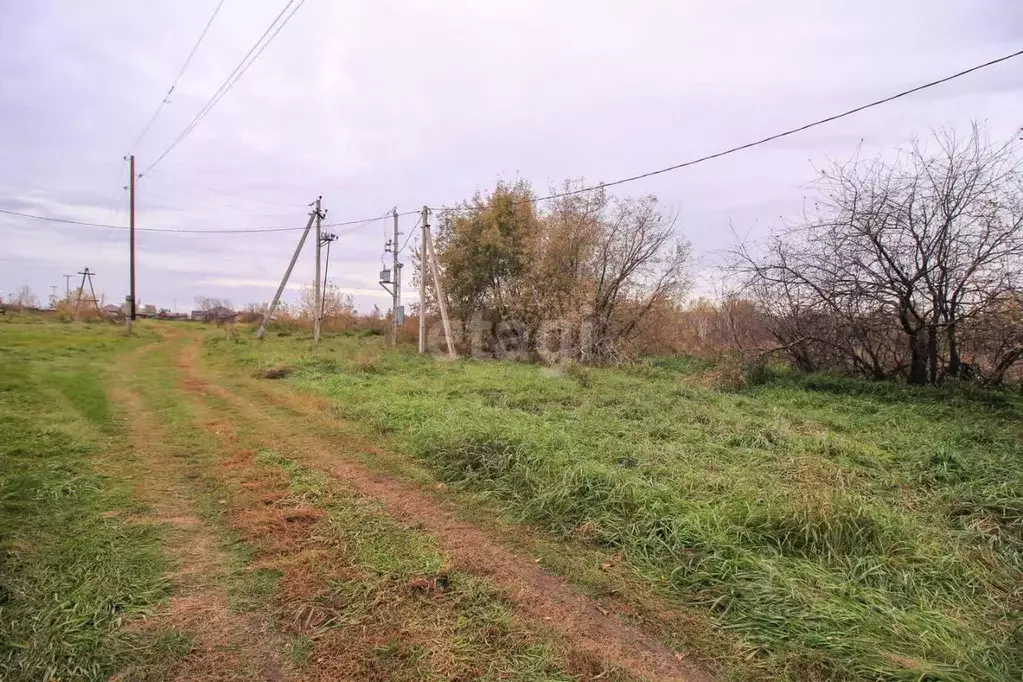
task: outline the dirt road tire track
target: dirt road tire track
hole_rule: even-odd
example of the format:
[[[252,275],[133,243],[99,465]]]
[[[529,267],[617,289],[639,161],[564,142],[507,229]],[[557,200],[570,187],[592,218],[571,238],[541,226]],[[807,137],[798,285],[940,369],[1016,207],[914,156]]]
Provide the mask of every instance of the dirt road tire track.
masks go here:
[[[604,612],[595,601],[579,594],[561,578],[546,574],[532,559],[514,555],[474,526],[438,508],[436,502],[411,483],[370,472],[345,453],[355,445],[330,441],[308,433],[302,425],[274,415],[260,396],[252,394],[242,396],[219,384],[216,375],[199,369],[199,339],[191,336],[179,359],[183,385],[197,392],[209,391],[234,407],[252,426],[258,425],[267,445],[348,484],[356,493],[379,501],[389,514],[406,524],[429,532],[455,568],[486,578],[525,620],[553,633],[571,649],[625,669],[650,680],[710,681],[712,676],[639,629],[626,624],[612,614]]]
[[[223,578],[229,560],[221,547],[221,541],[203,521],[190,492],[194,486],[194,474],[190,474],[188,459],[167,445],[169,441],[155,414],[145,407],[143,398],[132,388],[119,383],[112,392],[113,401],[120,406],[128,420],[134,454],[140,468],[130,473],[137,482],[135,494],[150,507],[144,519],[167,527],[164,545],[177,564],[177,569],[169,577],[173,591],[166,607],[145,621],[129,624],[134,628],[168,628],[197,636],[192,649],[167,672],[173,680],[261,680],[272,682],[285,679],[287,666],[279,654],[281,644],[270,635],[266,618],[261,613],[236,613],[231,610]],[[129,367],[144,352],[144,348],[128,357]],[[128,679],[136,673],[125,670]]]

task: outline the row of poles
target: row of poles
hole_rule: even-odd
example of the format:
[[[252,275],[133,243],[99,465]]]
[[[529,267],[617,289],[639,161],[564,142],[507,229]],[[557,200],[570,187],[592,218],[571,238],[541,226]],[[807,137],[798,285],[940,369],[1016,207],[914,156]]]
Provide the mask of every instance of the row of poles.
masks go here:
[[[274,314],[308,237],[314,226],[316,233],[313,327],[313,341],[319,343],[326,302],[327,272],[331,242],[338,240],[337,235],[323,232],[322,226],[326,213],[320,196],[308,205],[312,208],[307,224],[300,237],[290,262],[257,331],[257,338],[262,339]],[[421,268],[419,286],[418,353],[426,353],[425,303],[427,295],[427,272],[432,275],[438,306],[440,310],[448,353],[453,358],[456,354],[443,286],[429,223],[429,207],[423,206],[421,214]],[[396,347],[399,329],[404,321],[404,308],[401,304],[401,270],[403,266],[399,261],[399,216],[396,209],[392,210],[393,221],[393,238],[386,244],[385,251],[392,253],[393,282],[386,274],[387,270],[381,272],[380,285],[392,295],[391,344]],[[129,201],[130,292],[128,298],[129,306],[127,321],[129,332],[137,316],[136,305],[135,213],[136,201],[136,185],[135,156],[127,156],[130,168]],[[324,244],[327,246],[326,263],[321,257]]]
[[[321,254],[323,245],[327,245],[327,261],[324,265],[329,267],[329,251],[331,242],[337,239],[336,235],[322,233],[322,222],[326,215],[321,196],[312,203],[308,221],[275,294],[264,315],[256,335],[260,340],[265,335],[267,324],[271,321],[308,237],[314,226],[316,233],[313,335],[314,342],[319,342],[325,307],[326,283],[326,267],[323,268],[323,277],[321,286]],[[423,354],[426,350],[426,331],[424,309],[427,293],[428,271],[432,277],[439,306],[449,355],[456,355],[446,301],[429,223],[429,209],[424,205],[421,215],[421,255],[419,327],[418,351]],[[385,252],[392,253],[392,269],[381,271],[379,284],[392,296],[391,331],[391,345],[396,346],[400,327],[404,322],[404,308],[401,303],[401,276],[403,264],[399,262],[399,215],[395,208],[392,212],[393,222],[393,237],[385,244]]]

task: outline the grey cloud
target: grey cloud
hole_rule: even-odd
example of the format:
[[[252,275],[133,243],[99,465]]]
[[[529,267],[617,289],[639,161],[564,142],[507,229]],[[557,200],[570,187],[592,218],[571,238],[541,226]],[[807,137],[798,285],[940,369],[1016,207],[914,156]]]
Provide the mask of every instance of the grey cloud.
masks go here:
[[[1016,1],[1000,0],[979,5],[961,0],[691,3],[527,0],[495,3],[441,0],[339,3],[311,0],[201,126],[139,183],[139,226],[156,228],[233,229],[303,225],[306,204],[321,193],[334,221],[378,215],[388,209],[450,204],[502,178],[527,177],[539,191],[568,177],[608,180],[714,152],[1014,50],[1023,29],[1023,12]],[[97,222],[125,222],[125,198],[117,179],[128,146],[159,102],[215,3],[115,0],[101,4],[56,0],[46,3],[4,3],[0,12],[0,207]],[[681,216],[680,225],[703,255],[731,244],[731,224],[760,234],[781,217],[799,212],[815,165],[848,155],[858,146],[875,154],[937,127],[987,119],[995,138],[1019,127],[1023,70],[1010,63],[936,90],[756,150],[620,188],[625,193],[655,193]],[[140,290],[145,300],[187,306],[194,295],[223,293],[237,303],[269,296],[263,287],[232,287],[213,292],[203,280],[274,281],[284,268],[299,234],[193,235],[140,232]],[[5,258],[17,255],[0,280],[0,292],[28,281],[39,294],[89,262],[113,297],[126,290],[126,236],[122,231],[39,224],[1,217],[0,236]],[[228,1],[184,77],[136,153],[144,170],[185,126],[282,6],[280,0]],[[331,269],[350,289],[375,290],[384,226],[373,223],[336,243]],[[296,271],[296,282],[312,281],[309,253]],[[384,299],[360,294],[364,308]]]

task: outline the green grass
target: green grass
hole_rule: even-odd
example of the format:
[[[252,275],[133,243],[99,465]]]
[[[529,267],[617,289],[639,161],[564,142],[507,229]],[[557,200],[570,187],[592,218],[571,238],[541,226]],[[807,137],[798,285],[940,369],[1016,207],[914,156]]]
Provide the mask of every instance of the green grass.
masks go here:
[[[219,443],[200,427],[201,415],[180,385],[180,377],[176,370],[178,345],[166,344],[151,351],[144,361],[133,369],[133,382],[146,406],[159,416],[161,430],[166,442],[181,458],[179,464],[192,485],[188,491],[189,499],[206,527],[212,532],[224,554],[225,565],[220,568],[231,611],[246,612],[262,609],[273,603],[279,592],[279,572],[271,569],[255,568],[251,564],[258,550],[232,530],[224,518],[224,503],[233,492],[209,472],[223,456]]]
[[[182,642],[171,633],[152,633],[146,638],[119,630],[126,620],[144,613],[167,594],[166,565],[158,550],[161,535],[152,525],[120,521],[119,516],[139,510],[124,485],[96,471],[92,459],[106,450],[123,446],[123,435],[112,418],[103,387],[103,375],[116,353],[140,342],[123,338],[109,327],[86,329],[33,324],[0,326],[0,678],[7,680],[106,679],[119,665],[136,664],[181,650]]]
[[[261,550],[224,526],[223,513],[235,507],[243,480],[219,479],[213,472],[225,455],[202,423],[214,416],[231,423],[235,447],[248,447],[265,440],[258,423],[232,411],[231,405],[212,392],[199,397],[181,388],[176,366],[180,345],[171,342],[152,351],[133,371],[144,401],[160,414],[169,442],[180,452],[188,454],[197,499],[206,523],[220,529],[230,561],[224,578],[232,608],[243,612],[261,608],[272,614],[270,630],[291,634],[286,646],[287,658],[299,670],[338,657],[368,679],[409,680],[471,679],[498,680],[576,680],[565,672],[565,653],[515,621],[501,599],[480,580],[463,572],[446,570],[444,556],[427,533],[402,527],[376,503],[346,491],[343,484],[265,448],[255,458],[254,480],[286,482],[290,495],[274,504],[312,507],[327,513],[303,542],[303,549],[327,546],[330,552],[316,560],[330,568],[313,594],[294,595],[297,587],[274,569],[254,569],[251,563],[277,556],[274,548]],[[409,581],[443,576],[444,589],[417,591]],[[308,635],[294,635],[297,617],[323,617]],[[601,679],[624,681],[631,678],[621,671],[609,670]]]
[[[244,339],[231,343],[215,337],[208,345],[208,354],[256,368],[287,364],[297,371],[286,381],[336,398],[340,415],[370,425],[397,447],[427,464],[438,478],[484,495],[500,508],[563,539],[586,537],[596,546],[621,553],[631,567],[681,606],[699,608],[752,652],[754,664],[767,676],[787,679],[1020,680],[1023,676],[1023,404],[1018,396],[958,387],[925,390],[820,377],[779,376],[740,392],[705,387],[701,362],[651,362],[627,369],[561,371],[514,363],[436,360],[386,351],[373,339],[332,338],[314,350],[306,339],[272,338],[261,344]]]
[[[372,668],[380,679],[567,680],[574,679],[563,672],[556,647],[544,644],[512,618],[502,601],[484,582],[466,572],[446,570],[443,554],[428,535],[405,528],[384,513],[378,503],[344,492],[323,473],[312,471],[272,451],[263,450],[256,459],[263,468],[285,472],[294,498],[306,504],[313,504],[329,513],[318,533],[342,543],[351,566],[363,573],[359,580],[336,580],[323,600],[323,607],[335,609],[334,627],[373,628],[393,617],[401,618],[403,636],[388,638],[371,652]],[[408,584],[417,579],[441,580],[443,587],[417,597]],[[611,670],[601,679],[628,680],[624,672]],[[435,669],[436,661],[443,661],[444,670]],[[395,616],[383,615],[395,608]]]

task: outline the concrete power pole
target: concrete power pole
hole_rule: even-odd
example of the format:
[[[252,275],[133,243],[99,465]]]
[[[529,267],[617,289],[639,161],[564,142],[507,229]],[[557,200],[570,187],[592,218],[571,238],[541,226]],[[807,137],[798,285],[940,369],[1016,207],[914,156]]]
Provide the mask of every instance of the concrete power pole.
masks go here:
[[[419,326],[418,351],[420,354],[425,353],[425,314],[427,270],[428,266],[427,243],[429,232],[429,211],[428,207],[424,205],[422,209],[421,218],[420,265],[419,302]]]
[[[398,242],[400,233],[398,215],[396,208],[393,211],[393,239],[391,248],[393,257],[393,264],[394,280],[392,296],[392,337],[391,339],[392,347],[397,347],[398,331],[400,326],[404,321],[403,311],[401,308],[401,263],[399,263]]]
[[[401,272],[402,264],[398,261],[399,253],[398,240],[401,233],[398,228],[398,214],[396,208],[392,210],[393,220],[393,238],[386,242],[384,252],[392,252],[392,268],[381,270],[380,284],[392,297],[391,343],[392,347],[397,347],[398,328],[404,321],[404,311],[401,305]]]
[[[73,276],[70,274],[64,274],[63,276],[66,281],[66,300],[70,301],[70,278]]]
[[[131,154],[129,158],[130,164],[130,235],[129,239],[130,243],[130,306],[127,324],[127,328],[130,333],[133,324],[136,319],[136,274],[135,251],[135,205],[136,201],[135,192],[136,181],[135,164],[135,156]]]
[[[431,233],[427,232],[426,252],[428,253],[435,286],[435,292],[442,319],[443,326],[445,334],[449,357],[454,358],[458,356],[455,349],[452,329],[446,305],[446,297],[444,291]]]
[[[319,213],[318,210],[310,213],[307,225],[303,231],[295,251],[292,258],[272,301],[265,314],[256,335],[257,339],[262,339],[265,334],[267,324],[272,317],[297,261],[306,240]],[[318,208],[319,202],[319,198],[316,203]]]
[[[322,294],[320,282],[321,272],[322,224],[321,201],[323,197],[318,197],[315,203],[316,240],[315,257],[315,267],[313,325],[313,338],[314,342],[319,342],[320,338],[320,329],[323,306],[321,298]]]

